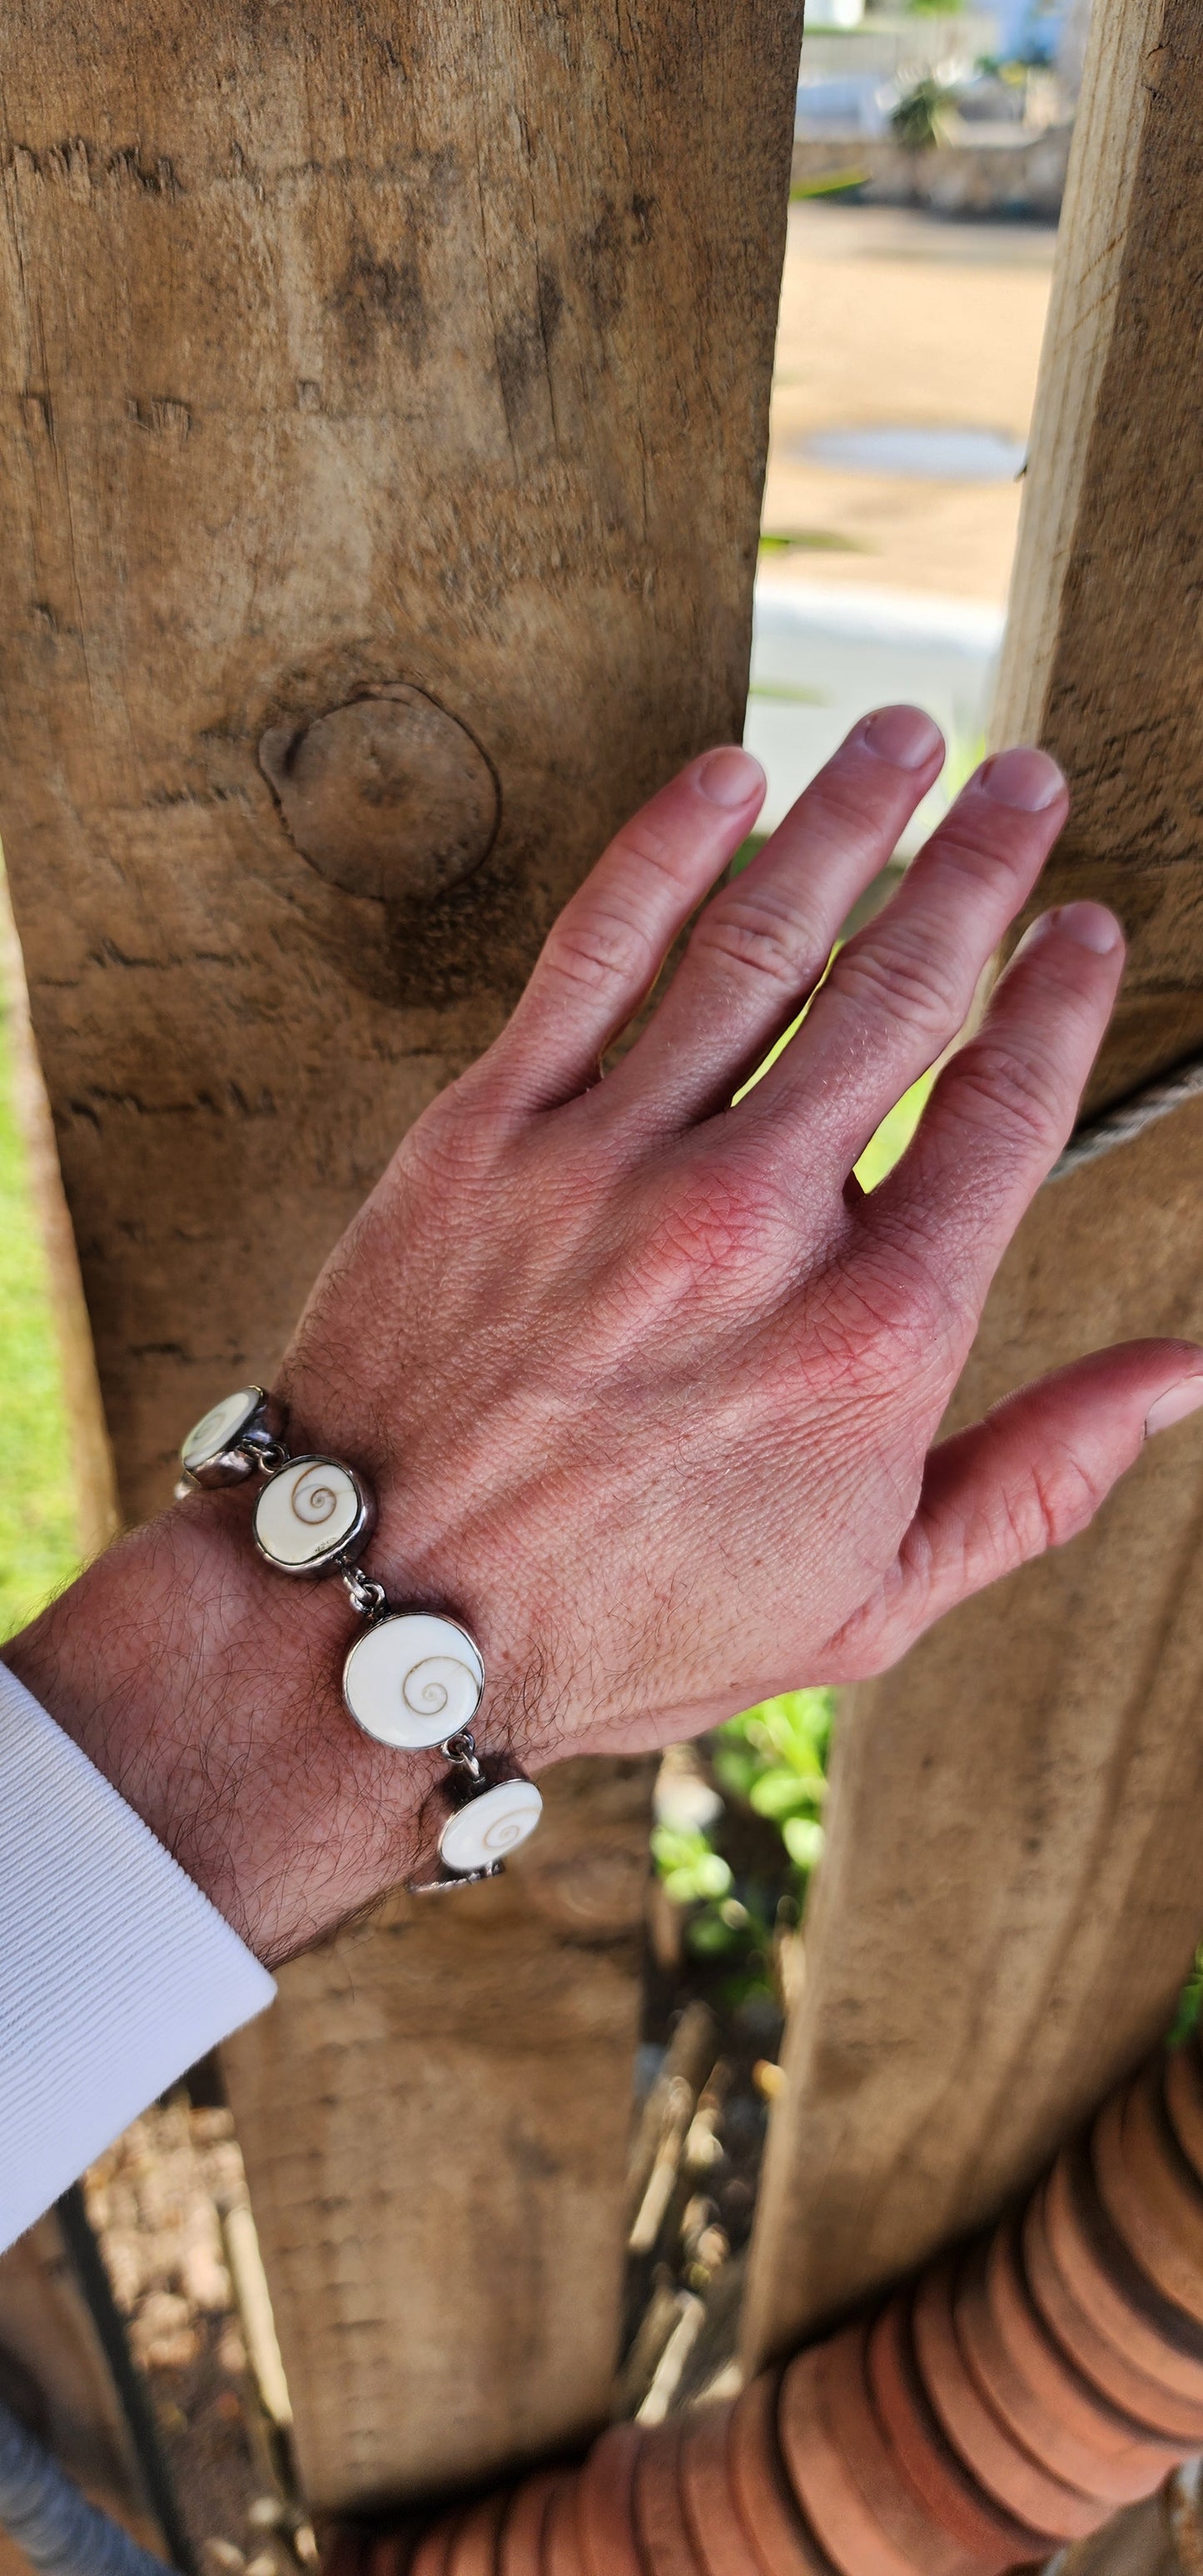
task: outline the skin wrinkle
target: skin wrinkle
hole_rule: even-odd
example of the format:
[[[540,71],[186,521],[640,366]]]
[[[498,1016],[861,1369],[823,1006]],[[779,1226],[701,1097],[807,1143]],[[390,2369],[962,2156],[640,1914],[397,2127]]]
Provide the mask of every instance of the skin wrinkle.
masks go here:
[[[871,1132],[923,1061],[945,1054],[1009,913],[1024,904],[1065,812],[1017,813],[970,788],[879,920],[849,946],[784,1057],[735,1108],[736,1072],[781,1024],[802,959],[819,953],[859,886],[883,866],[939,762],[904,777],[854,736],[738,883],[703,914],[658,1009],[602,1084],[597,1059],[752,827],[758,796],[723,810],[704,797],[697,762],[657,796],[573,898],[508,1028],[413,1127],[316,1284],[279,1376],[297,1445],[354,1461],[376,1487],[381,1513],[366,1565],[398,1603],[449,1610],[479,1638],[489,1678],[478,1738],[532,1768],[568,1752],[629,1753],[677,1739],[782,1689],[883,1670],[933,1618],[980,1583],[1069,1532],[1135,1454],[1151,1402],[1203,1363],[1189,1343],[1134,1344],[1060,1373],[929,1455],[995,1266],[1072,1120],[1117,985],[1120,959],[1082,946],[1059,922],[997,985],[982,1036],[947,1061],[909,1154],[877,1192],[845,1199],[853,1131]],[[351,1725],[339,1681],[354,1621],[339,1584],[294,1585],[263,1566],[250,1543],[248,1493],[195,1497],[120,1544],[5,1652],[13,1667],[118,1786],[258,1953],[272,1963],[307,1945],[430,1859],[438,1820],[439,1754],[400,1759]],[[565,1000],[564,956],[593,960]]]

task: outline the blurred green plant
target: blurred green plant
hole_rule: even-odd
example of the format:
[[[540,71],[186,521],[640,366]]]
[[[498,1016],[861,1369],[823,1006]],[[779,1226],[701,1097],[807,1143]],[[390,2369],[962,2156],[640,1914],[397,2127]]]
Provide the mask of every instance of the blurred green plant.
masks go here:
[[[889,122],[895,138],[904,151],[917,154],[947,141],[954,104],[954,93],[933,74],[925,74],[901,97],[891,112]]]
[[[830,1690],[812,1689],[780,1695],[741,1714],[718,1730],[713,1741],[713,1770],[717,1785],[726,1793],[743,1799],[751,1810],[777,1825],[789,1850],[786,1828],[801,1819],[816,1825],[826,1793],[826,1766],[834,1714],[834,1695]],[[813,1867],[821,1847],[821,1828],[819,1842],[805,1836],[791,1856],[804,1871]]]
[[[1168,2044],[1176,2045],[1188,2038],[1198,2029],[1203,2012],[1203,1946],[1197,1953],[1190,1973],[1180,1995],[1174,2019],[1168,2035]]]
[[[704,1829],[658,1824],[652,1831],[652,1855],[664,1888],[674,1903],[683,1906],[714,1902],[729,1896],[734,1877],[727,1861],[718,1854]]]
[[[710,1738],[710,1768],[729,1811],[742,1807],[776,1827],[783,1848],[775,1886],[750,1877],[740,1881],[718,1844],[723,1836],[723,1818],[707,1829],[659,1823],[652,1835],[652,1858],[668,1898],[689,1913],[685,1943],[696,1956],[742,1962],[743,1973],[730,1986],[733,1998],[767,1986],[774,1936],[783,1918],[792,1925],[801,1917],[808,1883],[823,1851],[822,1810],[827,1788],[826,1769],[835,1709],[834,1692],[815,1688],[781,1695],[733,1718]]]

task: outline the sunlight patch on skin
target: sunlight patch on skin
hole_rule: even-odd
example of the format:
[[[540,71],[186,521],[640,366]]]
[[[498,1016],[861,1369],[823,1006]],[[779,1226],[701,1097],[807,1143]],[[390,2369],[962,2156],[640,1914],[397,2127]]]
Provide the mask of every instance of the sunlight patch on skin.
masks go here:
[[[871,1192],[895,1166],[911,1141],[935,1079],[935,1068],[926,1073],[908,1090],[882,1123],[854,1167],[856,1177],[865,1193]]]

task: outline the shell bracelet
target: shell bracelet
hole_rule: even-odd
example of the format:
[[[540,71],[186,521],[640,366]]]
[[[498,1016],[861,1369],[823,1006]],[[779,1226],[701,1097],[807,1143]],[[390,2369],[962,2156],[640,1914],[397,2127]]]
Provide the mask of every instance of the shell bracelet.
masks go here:
[[[320,1454],[292,1455],[285,1442],[286,1412],[280,1401],[255,1384],[224,1397],[194,1426],[183,1443],[177,1497],[262,1476],[251,1519],[254,1541],[262,1558],[283,1574],[309,1579],[338,1574],[364,1626],[344,1658],[341,1689],[348,1713],[362,1731],[382,1744],[407,1753],[439,1746],[450,1766],[437,1791],[444,1814],[438,1837],[439,1876],[411,1884],[410,1893],[430,1892],[501,1875],[506,1855],[529,1837],[542,1811],[538,1788],[508,1756],[484,1757],[478,1752],[472,1729],[485,1689],[484,1665],[477,1644],[461,1625],[435,1613],[392,1609],[382,1584],[366,1575],[360,1561],[377,1522],[374,1497],[361,1475],[345,1464]]]

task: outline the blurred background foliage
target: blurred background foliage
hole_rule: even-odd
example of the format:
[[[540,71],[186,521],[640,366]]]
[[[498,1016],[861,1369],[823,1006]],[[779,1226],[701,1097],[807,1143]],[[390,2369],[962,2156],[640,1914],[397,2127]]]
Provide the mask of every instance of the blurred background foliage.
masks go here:
[[[0,987],[0,1640],[14,1634],[73,1576],[79,1561],[68,1430],[63,1400],[48,1268],[31,1202],[28,1168],[17,1113],[9,1006]]]

